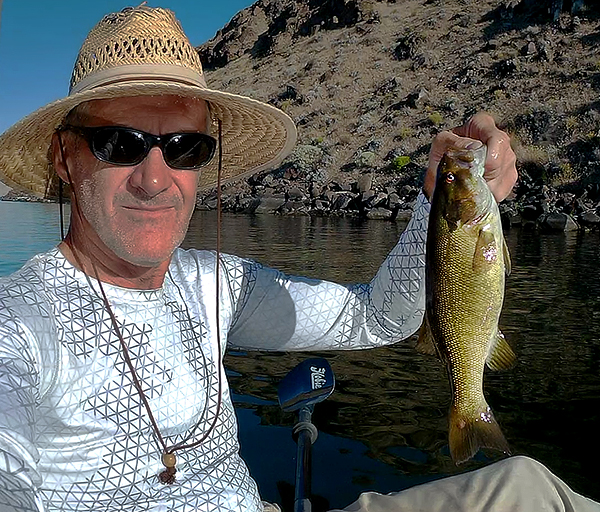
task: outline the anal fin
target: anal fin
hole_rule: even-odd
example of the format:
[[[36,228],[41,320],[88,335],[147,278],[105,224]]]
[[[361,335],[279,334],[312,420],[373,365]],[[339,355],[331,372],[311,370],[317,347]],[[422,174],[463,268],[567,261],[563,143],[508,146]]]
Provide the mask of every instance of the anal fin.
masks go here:
[[[486,362],[487,366],[492,370],[501,370],[510,368],[516,363],[516,355],[506,340],[503,334],[498,330],[495,338],[492,343]]]

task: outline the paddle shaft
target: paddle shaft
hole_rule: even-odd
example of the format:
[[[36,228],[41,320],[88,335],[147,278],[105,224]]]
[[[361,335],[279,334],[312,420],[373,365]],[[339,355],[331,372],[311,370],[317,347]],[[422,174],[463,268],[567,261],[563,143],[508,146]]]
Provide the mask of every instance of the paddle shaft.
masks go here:
[[[295,491],[294,512],[311,512],[311,504],[310,500],[311,488],[311,473],[312,445],[316,439],[317,430],[311,422],[312,407],[303,407],[299,412],[299,420],[294,428],[294,432],[298,434],[297,441],[297,449],[296,472]]]

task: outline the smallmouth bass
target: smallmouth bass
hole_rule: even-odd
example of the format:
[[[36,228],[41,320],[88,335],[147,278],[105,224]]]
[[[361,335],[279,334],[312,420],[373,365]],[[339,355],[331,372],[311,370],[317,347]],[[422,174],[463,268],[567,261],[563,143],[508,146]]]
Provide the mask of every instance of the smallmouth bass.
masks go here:
[[[503,235],[498,205],[483,177],[487,148],[484,144],[479,149],[469,150],[449,148],[440,162],[431,208],[427,237],[426,256],[426,311],[417,346],[420,352],[438,355],[445,362],[452,390],[452,403],[449,414],[449,445],[452,458],[457,465],[472,457],[482,447],[494,448],[509,454],[509,446],[483,394],[483,377],[485,365],[494,370],[508,368],[514,364],[516,356],[497,327],[504,297],[505,274],[510,274],[510,258]]]

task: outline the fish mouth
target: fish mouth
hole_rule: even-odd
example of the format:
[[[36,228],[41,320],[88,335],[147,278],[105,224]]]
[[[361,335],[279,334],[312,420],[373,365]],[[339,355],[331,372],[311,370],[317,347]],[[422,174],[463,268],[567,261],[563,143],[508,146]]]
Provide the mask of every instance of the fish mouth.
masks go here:
[[[487,146],[484,144],[476,148],[458,148],[453,146],[447,149],[445,155],[453,161],[459,168],[468,169],[476,176],[481,177],[484,173],[485,162],[487,155]]]

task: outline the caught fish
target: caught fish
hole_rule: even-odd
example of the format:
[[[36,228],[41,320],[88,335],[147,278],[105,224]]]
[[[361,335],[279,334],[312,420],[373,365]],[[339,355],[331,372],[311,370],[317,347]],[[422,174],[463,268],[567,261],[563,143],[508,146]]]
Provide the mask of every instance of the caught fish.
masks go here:
[[[497,326],[504,297],[505,275],[510,274],[510,258],[503,234],[498,206],[483,177],[487,146],[472,150],[449,148],[439,165],[435,190],[431,203],[426,252],[426,311],[417,346],[420,352],[438,355],[446,364],[452,391],[452,403],[449,415],[449,444],[451,456],[457,465],[469,459],[482,447],[494,448],[509,454],[509,446],[483,394],[483,377],[485,365],[494,370],[508,368],[515,362],[515,355]]]

